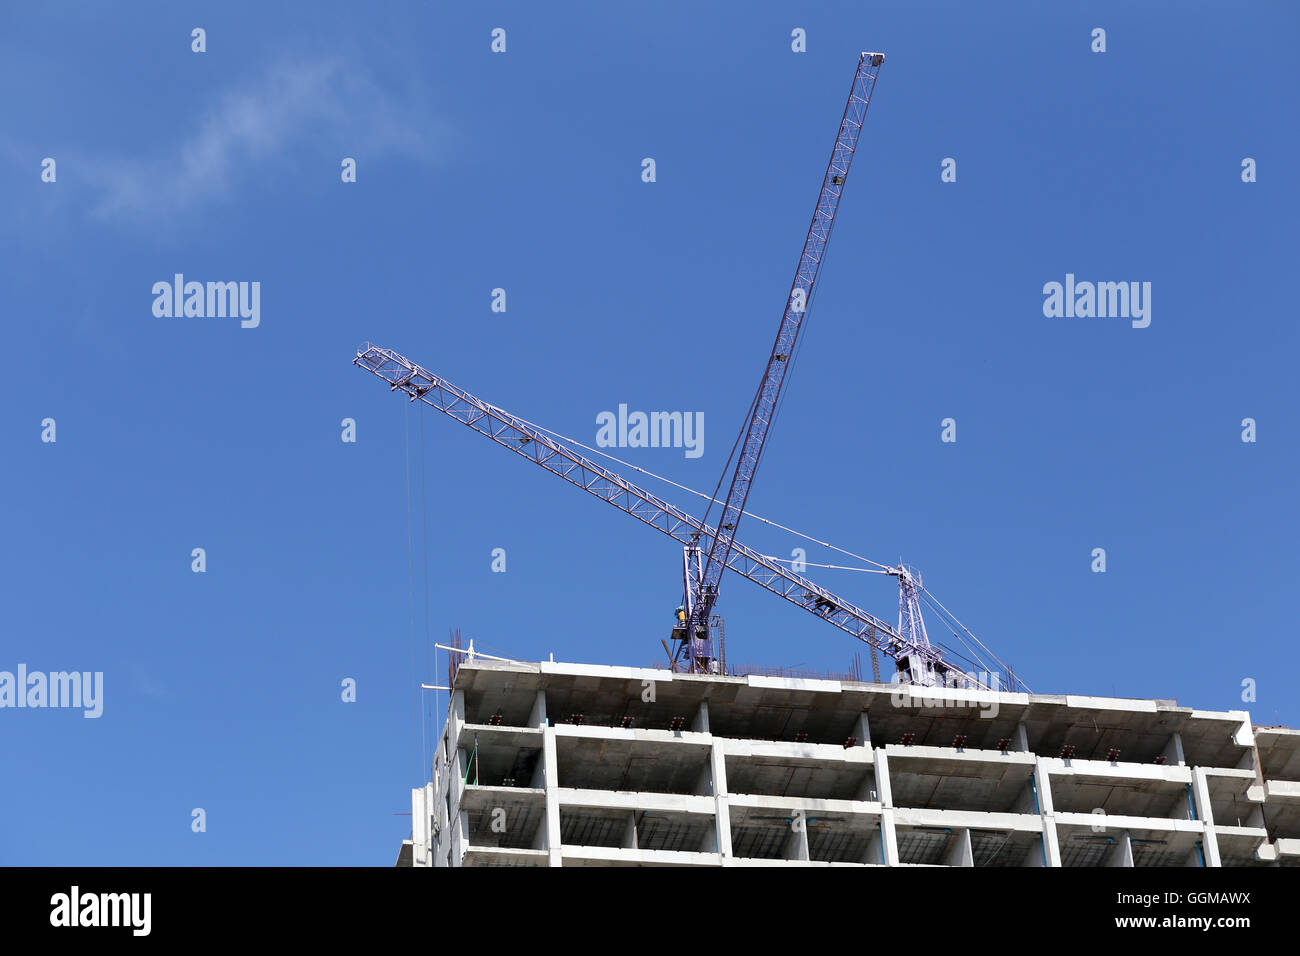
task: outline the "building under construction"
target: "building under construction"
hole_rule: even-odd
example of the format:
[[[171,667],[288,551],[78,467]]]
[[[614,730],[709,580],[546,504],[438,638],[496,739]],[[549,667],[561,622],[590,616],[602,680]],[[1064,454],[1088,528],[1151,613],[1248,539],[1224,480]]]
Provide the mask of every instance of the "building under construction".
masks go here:
[[[1300,730],[1253,727],[1248,712],[1196,710],[1169,702],[760,676],[740,677],[564,663],[516,663],[475,658],[459,665],[430,784],[412,791],[413,836],[401,846],[398,866],[787,865],[928,866],[1300,866]]]

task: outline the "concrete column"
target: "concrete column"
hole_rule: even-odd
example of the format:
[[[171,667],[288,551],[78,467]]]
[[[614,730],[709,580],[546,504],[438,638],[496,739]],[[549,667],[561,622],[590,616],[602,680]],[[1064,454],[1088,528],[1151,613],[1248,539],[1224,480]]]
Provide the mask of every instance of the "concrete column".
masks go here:
[[[446,730],[450,758],[448,768],[449,773],[447,793],[449,798],[449,812],[445,814],[446,818],[444,831],[446,835],[439,848],[450,847],[452,866],[459,866],[464,855],[467,841],[464,837],[467,832],[467,827],[462,832],[460,804],[464,789],[469,756],[466,750],[458,746],[461,730],[465,723],[465,702],[463,689],[452,693],[448,714]]]
[[[716,849],[724,865],[732,858],[732,848],[729,813],[729,799],[727,787],[725,764],[725,753],[723,749],[722,741],[715,739],[711,746],[710,757],[710,767],[712,782],[712,791],[715,801],[715,831]]]
[[[942,861],[946,866],[969,867],[974,867],[972,842],[969,828],[961,828],[954,831],[951,843]]]
[[[1027,814],[1036,814],[1041,811],[1037,797],[1035,782],[1032,775],[1021,790],[1012,809],[1012,812]]]
[[[1042,845],[1039,855],[1043,860],[1043,865],[1050,867],[1062,867],[1059,838],[1055,823],[1055,814],[1042,816],[1043,826]]]
[[[858,746],[871,747],[871,740],[868,713],[864,711],[859,714],[855,723],[853,735],[857,738]]]
[[[449,832],[447,795],[450,791],[452,771],[450,762],[440,759],[436,770],[436,785],[434,789],[434,799],[432,810],[436,824],[432,850],[433,856],[432,866],[441,867],[446,865],[446,859],[450,839]]]
[[[898,850],[887,758],[885,747],[875,748],[874,755],[876,788],[882,808],[879,829],[872,839],[867,852],[867,861],[890,866],[899,866]]]
[[[451,761],[448,768],[449,772],[449,785],[447,792],[450,800],[449,811],[452,816],[458,812],[462,793],[465,786],[465,782],[468,754],[463,748],[453,748]]]
[[[859,788],[854,799],[860,801],[874,802],[879,800],[879,792],[876,780],[876,775],[874,767],[869,770],[865,780]]]
[[[538,729],[544,729],[548,724],[548,715],[545,690],[539,690],[536,695],[534,703],[529,716],[527,726]]]
[[[459,867],[470,846],[468,812],[463,810],[458,813],[456,826],[453,827],[453,858]]]
[[[462,727],[465,723],[465,699],[463,690],[456,690],[452,695],[448,716],[447,727],[451,748],[455,748],[458,744]]]
[[[718,853],[717,838],[717,828],[715,824],[715,827],[705,831],[697,848],[698,852],[707,853]]]
[[[1192,789],[1197,818],[1204,823],[1205,829],[1201,850],[1204,857],[1204,863],[1198,858],[1193,865],[1211,867],[1222,867],[1214,824],[1213,814],[1206,775],[1203,768],[1195,767],[1192,770]]]
[[[894,816],[894,809],[883,809],[881,815],[879,835],[880,839],[880,853],[886,866],[894,866],[900,865]]]
[[[558,867],[562,865],[560,816],[557,790],[558,786],[558,763],[555,732],[554,728],[548,726],[543,731],[543,748],[541,760],[545,791],[546,816],[543,826],[545,833],[545,847],[548,851],[548,866]]]
[[[1044,765],[1042,757],[1036,757],[1033,774],[1033,778],[1038,805],[1038,814],[1055,814],[1050,783],[1050,775]]]
[[[438,807],[439,793],[436,784],[430,781],[423,789],[424,793],[424,820],[427,828],[425,832],[427,845],[426,850],[427,860],[424,865],[431,867],[436,865],[435,855],[439,842]]]
[[[451,751],[452,757],[448,767],[449,774],[447,794],[447,804],[444,809],[445,823],[443,843],[444,851],[450,850],[450,858],[454,866],[459,865],[461,857],[460,844],[458,837],[458,824],[461,796],[463,792],[467,754],[464,749],[453,746]]]
[[[1248,714],[1245,719],[1234,735],[1233,740],[1236,745],[1248,748],[1238,763],[1237,769],[1252,769],[1256,771],[1258,780],[1262,783],[1262,776],[1254,731]]]
[[[1163,754],[1166,766],[1181,766],[1185,764],[1185,760],[1182,742],[1180,733],[1173,731],[1164,749]]]
[[[872,836],[862,860],[860,862],[866,864],[885,865],[886,861],[883,846],[883,841],[882,830],[878,827]]]
[[[714,791],[712,779],[712,767],[710,761],[705,764],[698,777],[693,793],[697,795],[712,795]]]
[[[426,867],[430,865],[432,845],[431,832],[431,797],[432,785],[411,789],[412,804],[412,867]]]
[[[1050,776],[1042,756],[1036,756],[1032,780],[1034,791],[1038,806],[1038,812],[1043,828],[1041,846],[1038,851],[1039,861],[1034,864],[1050,867],[1062,867],[1058,834],[1056,829],[1054,804],[1050,782]]]
[[[1124,831],[1119,837],[1117,841],[1109,850],[1104,857],[1101,865],[1105,867],[1134,867],[1130,836],[1128,831]]]
[[[691,730],[694,732],[707,734],[710,733],[709,720],[709,713],[707,701],[702,700],[692,721]]]
[[[629,811],[627,821],[627,825],[624,840],[624,846],[633,850],[638,849],[637,824],[638,815],[636,811]]]
[[[1027,814],[1041,814],[1053,812],[1050,789],[1046,784],[1048,775],[1041,763],[1041,758],[1036,758],[1034,768],[1017,798],[1012,812]]]
[[[464,848],[460,824],[461,812],[459,808],[460,794],[463,790],[463,781],[457,777],[452,784],[450,813],[448,815],[448,823],[444,845],[450,848],[452,865],[458,866],[464,854]],[[458,758],[452,769],[456,769],[463,765],[464,757],[464,750],[458,750]]]
[[[890,786],[888,767],[888,760],[884,747],[875,749],[874,759],[876,787],[882,807],[892,808],[892,792]]]
[[[806,817],[796,810],[792,815],[793,821],[790,834],[785,842],[785,859],[806,862],[810,860]]]
[[[1009,746],[1010,750],[1020,752],[1029,752],[1030,748],[1028,740],[1028,733],[1026,725],[1021,720],[1017,725]]]

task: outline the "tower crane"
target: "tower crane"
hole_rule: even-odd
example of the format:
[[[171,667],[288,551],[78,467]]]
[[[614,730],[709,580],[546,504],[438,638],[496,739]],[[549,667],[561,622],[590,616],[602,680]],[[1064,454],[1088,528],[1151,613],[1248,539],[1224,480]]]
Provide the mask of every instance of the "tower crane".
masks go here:
[[[740,437],[717,487],[729,486],[725,499],[709,499],[723,506],[716,526],[693,516],[588,459],[544,429],[484,401],[394,351],[364,343],[352,363],[387,381],[391,388],[444,413],[565,480],[677,540],[683,545],[683,601],[672,636],[679,642],[671,663],[692,672],[713,672],[719,668],[709,627],[723,573],[727,569],[802,607],[896,661],[899,680],[918,685],[997,688],[959,665],[960,654],[929,639],[921,614],[922,583],[916,570],[901,564],[881,571],[898,579],[900,591],[898,626],[891,625],[735,539],[741,520],[825,255],[883,55],[864,51],[859,62],[773,348]]]

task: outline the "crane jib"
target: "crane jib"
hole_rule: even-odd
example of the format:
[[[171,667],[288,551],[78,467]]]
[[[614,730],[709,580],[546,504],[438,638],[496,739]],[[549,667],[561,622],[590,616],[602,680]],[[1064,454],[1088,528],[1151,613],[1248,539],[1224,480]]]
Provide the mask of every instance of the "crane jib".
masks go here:
[[[699,541],[708,544],[716,537],[716,529],[580,454],[528,423],[429,372],[399,354],[367,343],[359,349],[353,363],[388,382],[392,390],[398,390],[457,420],[490,439],[683,544]],[[827,622],[893,656],[903,651],[903,642],[894,627],[790,569],[734,540],[728,563],[733,572],[814,613]]]

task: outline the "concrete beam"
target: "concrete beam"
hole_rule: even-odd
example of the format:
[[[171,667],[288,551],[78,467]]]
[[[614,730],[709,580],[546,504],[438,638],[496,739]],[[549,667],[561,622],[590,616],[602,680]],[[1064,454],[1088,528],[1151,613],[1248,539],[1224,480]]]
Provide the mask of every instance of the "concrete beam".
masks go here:
[[[669,730],[609,727],[594,725],[559,724],[547,728],[560,736],[572,738],[600,739],[634,741],[662,744],[689,744],[705,747],[712,745],[712,735],[685,731],[674,732]]]
[[[465,865],[522,865],[547,866],[547,854],[543,851],[509,848],[475,846],[471,849],[464,861]]]
[[[727,754],[734,757],[772,757],[844,764],[859,764],[872,762],[873,751],[869,748],[844,748],[839,744],[826,744],[722,738],[721,742]],[[945,751],[950,755],[954,751]]]
[[[1106,829],[1145,830],[1157,830],[1173,833],[1184,832],[1200,834],[1204,832],[1204,825],[1201,821],[1115,814],[1108,814],[1103,817],[1089,813],[1062,812],[1055,815],[1055,820],[1058,825],[1087,827],[1090,831],[1101,823]]]
[[[647,810],[659,813],[681,813],[711,815],[714,811],[714,798],[710,796],[619,791],[611,791],[596,789],[548,788],[553,790],[556,802],[566,808],[582,808],[638,811]]]
[[[951,828],[963,828],[1038,833],[1042,828],[1042,816],[1035,814],[1029,814],[918,808],[895,808],[893,812],[894,819],[899,825]]]
[[[567,865],[575,865],[615,863],[650,865],[687,866],[720,866],[718,854],[683,851],[636,849],[573,845],[564,847],[563,857]]]

